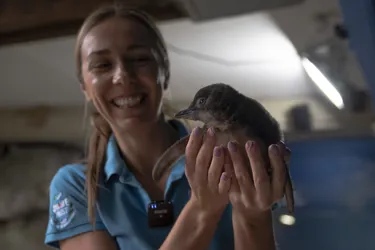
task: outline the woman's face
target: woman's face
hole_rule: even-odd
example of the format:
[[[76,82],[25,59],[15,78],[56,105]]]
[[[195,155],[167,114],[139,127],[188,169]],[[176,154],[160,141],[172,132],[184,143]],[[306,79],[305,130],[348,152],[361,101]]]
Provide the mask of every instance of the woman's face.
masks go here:
[[[153,52],[155,47],[155,40],[146,27],[138,22],[131,19],[117,18],[111,18],[101,23],[90,30],[83,40],[81,49],[83,85],[84,91],[88,99],[92,100],[97,110],[112,126],[123,129],[128,129],[135,126],[139,126],[142,123],[149,123],[157,120],[160,111],[162,95],[162,84],[157,84],[158,70],[158,65]]]

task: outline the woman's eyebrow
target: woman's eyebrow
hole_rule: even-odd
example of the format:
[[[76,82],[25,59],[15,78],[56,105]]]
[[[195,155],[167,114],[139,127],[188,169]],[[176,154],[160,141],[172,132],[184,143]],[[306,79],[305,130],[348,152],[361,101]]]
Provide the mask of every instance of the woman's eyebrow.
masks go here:
[[[93,57],[103,55],[107,55],[111,53],[112,52],[108,49],[101,49],[99,50],[95,50],[89,53],[90,54],[86,57],[89,59],[92,59]],[[135,44],[127,47],[127,51],[147,50],[151,49],[150,48],[149,46],[141,44]]]
[[[106,49],[100,49],[102,50],[98,50],[90,52],[88,56],[89,60],[92,56],[93,57],[100,55],[109,54],[110,52],[110,50]]]
[[[129,51],[147,49],[147,50],[150,49],[150,46],[149,46],[142,44],[133,44],[135,45],[131,45],[126,49]]]

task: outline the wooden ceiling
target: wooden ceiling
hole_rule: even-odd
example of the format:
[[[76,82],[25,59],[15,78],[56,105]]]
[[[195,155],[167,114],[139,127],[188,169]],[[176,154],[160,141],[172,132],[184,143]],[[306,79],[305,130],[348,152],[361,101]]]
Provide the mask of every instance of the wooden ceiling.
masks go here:
[[[101,5],[110,4],[116,1],[111,0],[20,0],[16,1],[12,0],[0,0],[0,45],[4,45],[37,40],[75,34],[79,28],[86,16]],[[146,11],[156,19],[162,21],[184,17],[187,15],[177,6],[172,1],[164,0],[124,0],[119,2],[134,5]]]

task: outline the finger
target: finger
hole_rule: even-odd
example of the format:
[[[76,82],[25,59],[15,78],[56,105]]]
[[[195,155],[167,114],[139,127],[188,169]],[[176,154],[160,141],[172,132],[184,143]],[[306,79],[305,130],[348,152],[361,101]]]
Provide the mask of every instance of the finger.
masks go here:
[[[188,144],[187,144],[185,152],[186,164],[185,171],[187,176],[191,176],[194,172],[195,168],[196,160],[199,150],[201,147],[203,138],[203,134],[201,128],[197,127],[195,128],[194,128],[189,138]]]
[[[231,187],[231,177],[229,173],[223,172],[221,175],[218,187],[219,194],[223,194],[228,193]]]
[[[224,172],[226,172],[231,178],[231,185],[230,189],[237,192],[241,192],[240,191],[239,185],[236,178],[235,177],[233,165],[228,148],[224,147],[223,146],[224,156]]]
[[[268,175],[264,161],[261,153],[260,148],[255,141],[248,141],[246,144],[246,151],[249,159],[253,176],[255,191],[256,189],[257,197],[258,201],[261,202],[261,205],[268,206],[269,201],[271,193],[271,188],[270,179]]]
[[[230,142],[229,141],[228,146],[230,157],[232,161],[234,172],[235,177],[238,183],[240,190],[246,190],[246,192],[249,192],[249,190],[253,190],[254,187],[251,180],[248,169],[245,167],[248,166],[248,162],[244,159],[243,155],[241,154],[239,146],[237,142]]]
[[[208,184],[211,190],[215,192],[219,191],[218,190],[218,186],[222,172],[224,164],[224,153],[222,147],[219,146],[214,148],[213,156],[212,159],[208,172]]]
[[[222,145],[221,147],[222,147],[224,155],[224,167],[223,171],[230,175],[230,176],[234,175],[234,171],[232,161],[230,155],[230,154],[227,148]]]
[[[209,128],[204,139],[202,146],[199,151],[196,159],[196,163],[195,172],[196,180],[200,183],[207,183],[208,173],[209,166],[212,158],[214,146],[215,146],[215,131],[213,128]]]
[[[273,201],[275,202],[283,198],[284,194],[285,187],[286,181],[286,170],[284,161],[282,158],[281,152],[280,148],[276,145],[271,145],[268,150],[268,154],[269,156],[272,169],[272,187]]]
[[[291,150],[287,147],[286,146],[284,142],[280,141],[278,144],[279,148],[280,151],[282,156],[284,157],[284,162],[285,160],[286,164],[290,164],[289,163],[291,156]]]
[[[282,142],[279,142],[278,144],[282,154],[284,157],[286,172],[286,173],[285,196],[287,205],[287,208],[289,213],[293,213],[294,211],[294,202],[295,204],[294,197],[293,186],[290,174],[289,168],[290,160],[292,153],[290,149]]]

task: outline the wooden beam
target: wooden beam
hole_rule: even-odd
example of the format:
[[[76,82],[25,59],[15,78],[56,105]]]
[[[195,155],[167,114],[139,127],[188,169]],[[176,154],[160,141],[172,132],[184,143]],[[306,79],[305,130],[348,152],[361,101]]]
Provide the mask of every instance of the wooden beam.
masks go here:
[[[101,5],[113,3],[113,0],[32,0],[20,0],[16,1],[12,0],[0,0],[0,46],[3,45],[24,42],[75,34],[86,17],[90,13]],[[158,21],[170,20],[187,16],[184,12],[173,3],[165,0],[162,1],[148,0],[146,1],[134,1],[138,7],[146,11]]]

